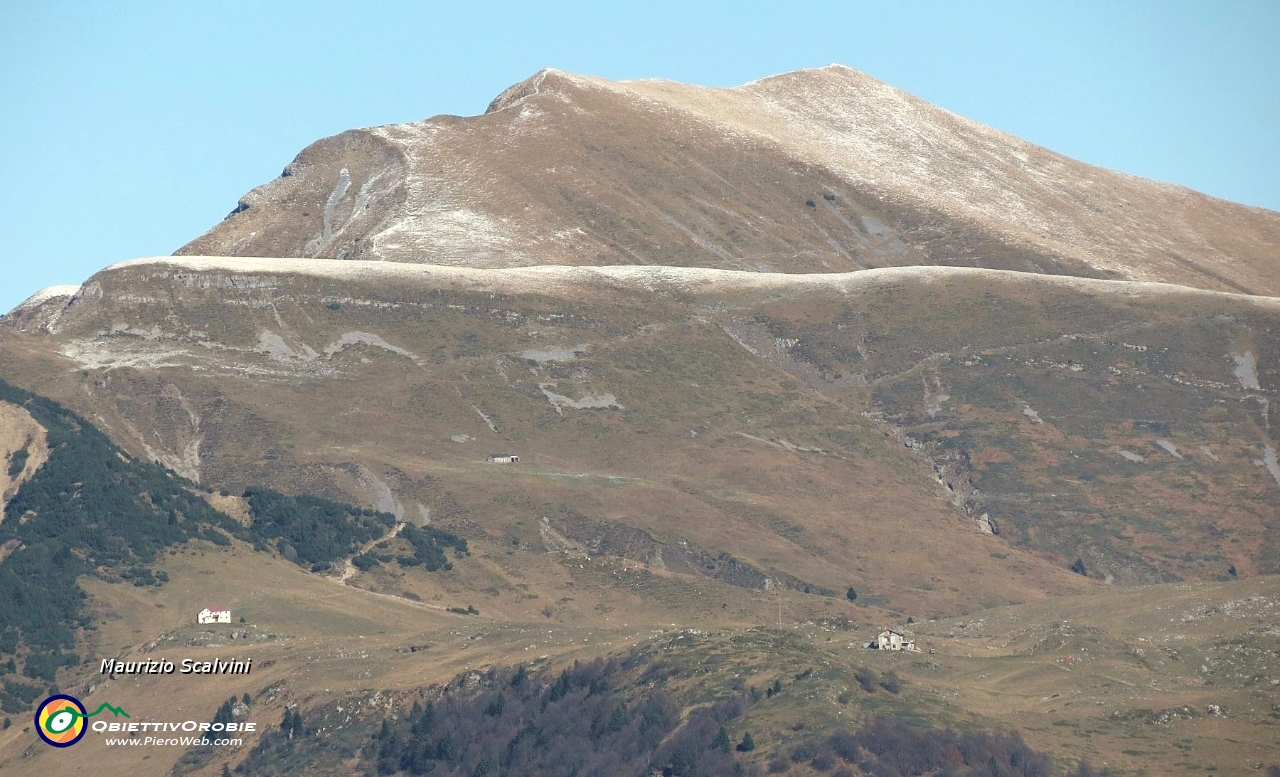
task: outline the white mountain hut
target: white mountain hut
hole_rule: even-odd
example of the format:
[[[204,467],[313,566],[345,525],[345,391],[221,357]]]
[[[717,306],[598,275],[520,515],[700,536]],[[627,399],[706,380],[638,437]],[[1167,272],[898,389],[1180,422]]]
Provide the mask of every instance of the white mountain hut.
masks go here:
[[[891,629],[886,629],[879,634],[873,644],[873,648],[883,650],[916,652],[916,647],[915,642],[902,633]]]
[[[231,623],[231,612],[229,608],[222,606],[213,606],[205,608],[198,613],[196,621],[200,624]]]

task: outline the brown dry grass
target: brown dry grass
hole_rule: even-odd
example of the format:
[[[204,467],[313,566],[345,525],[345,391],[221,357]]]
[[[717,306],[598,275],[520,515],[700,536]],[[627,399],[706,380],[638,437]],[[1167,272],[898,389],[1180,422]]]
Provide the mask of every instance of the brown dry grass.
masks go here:
[[[6,402],[0,402],[0,520],[2,520],[4,507],[22,485],[48,459],[48,448],[46,432],[25,409]],[[17,452],[26,449],[28,457],[22,469],[13,476],[9,474],[11,457]]]

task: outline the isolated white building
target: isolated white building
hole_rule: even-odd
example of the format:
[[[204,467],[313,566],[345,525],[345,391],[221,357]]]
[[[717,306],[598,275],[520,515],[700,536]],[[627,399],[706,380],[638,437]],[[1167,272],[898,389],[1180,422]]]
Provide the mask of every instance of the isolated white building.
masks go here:
[[[491,463],[504,464],[511,464],[519,462],[519,456],[515,454],[505,453],[490,453],[487,460]]]
[[[896,651],[916,651],[915,642],[907,638],[903,633],[890,629],[886,629],[879,634],[874,645],[876,649]]]
[[[231,623],[231,612],[228,607],[216,606],[207,607],[198,613],[197,620],[199,624],[227,623]]]

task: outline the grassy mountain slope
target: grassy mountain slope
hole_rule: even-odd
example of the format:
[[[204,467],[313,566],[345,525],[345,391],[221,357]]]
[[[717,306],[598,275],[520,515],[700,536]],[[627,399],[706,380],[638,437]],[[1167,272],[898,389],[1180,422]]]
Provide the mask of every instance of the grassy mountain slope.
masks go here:
[[[839,774],[1064,773],[1082,757],[1125,774],[1254,773],[1274,762],[1280,469],[1270,403],[1280,392],[1280,296],[1280,216],[1078,164],[943,111],[834,65],[718,90],[648,80],[619,84],[547,70],[501,94],[484,115],[352,131],[317,143],[179,256],[121,262],[76,286],[46,290],[0,319],[0,595],[0,669],[5,709],[24,709],[52,684],[153,717],[248,717],[267,733],[234,753],[83,746],[55,753],[18,725],[0,731],[0,772],[20,774],[91,768],[130,774],[453,773],[587,766],[618,772]],[[215,681],[99,676],[88,658],[254,658],[254,673]],[[565,758],[547,762],[547,730],[616,716],[617,727],[565,739]],[[884,627],[907,628],[925,652],[899,655],[860,647]],[[241,623],[197,628],[191,614],[212,603],[230,605]],[[423,723],[427,701],[453,711],[448,724]],[[487,461],[497,451],[519,454],[516,466]],[[752,732],[757,748],[724,751]]]
[[[1274,570],[1278,490],[1268,404],[1277,386],[1274,300],[1171,287],[944,268],[887,270],[839,276],[793,276],[643,268],[484,271],[350,262],[273,265],[272,260],[174,260],[125,264],[96,276],[50,334],[9,331],[3,346],[30,383],[81,405],[131,446],[203,481],[238,492],[260,475],[290,488],[373,504],[419,521],[431,514],[459,524],[471,538],[564,550],[582,548],[656,569],[726,577],[758,590],[766,578],[821,591],[896,589],[895,610],[928,614],[1078,590],[1087,580],[1058,573],[1079,558],[1091,578],[1126,583],[1225,577]],[[496,449],[521,453],[519,468],[494,467],[483,460]],[[65,377],[72,366],[85,370],[76,389]]]
[[[312,572],[325,571],[386,535],[394,520],[392,515],[354,508],[314,496],[288,496],[262,488],[245,492],[245,524],[211,506],[219,501],[161,465],[132,459],[88,422],[58,404],[0,381],[0,401],[10,416],[20,410],[38,426],[45,459],[18,487],[0,523],[0,593],[7,604],[0,612],[0,674],[8,675],[0,692],[0,705],[5,713],[24,713],[46,687],[54,687],[82,661],[81,647],[93,642],[93,631],[102,625],[86,602],[84,582],[90,579],[160,588],[169,578],[154,567],[166,552],[197,540],[224,547],[236,540],[252,543],[259,551],[272,551]],[[465,542],[445,532],[430,530],[415,537],[414,548],[432,571],[448,565],[438,541],[456,541],[458,554],[466,553]],[[397,563],[412,569],[423,566],[421,558]],[[12,464],[29,458],[9,455]]]
[[[1224,775],[1268,763],[1274,576],[1254,576],[1269,556],[1237,522],[1217,538],[1236,553],[1239,582],[1116,589],[1064,569],[1073,554],[1053,550],[1038,533],[1081,529],[1050,508],[1026,526],[998,511],[995,489],[966,487],[992,456],[951,457],[964,419],[991,445],[1045,445],[1040,427],[1065,425],[1056,375],[1092,379],[1099,394],[1137,390],[1112,359],[1153,352],[1153,337],[1203,331],[1203,359],[1150,364],[1136,386],[1175,386],[1170,402],[1235,401],[1220,421],[1228,440],[1266,433],[1266,419],[1252,414],[1276,379],[1264,335],[1273,315],[1268,301],[1176,289],[952,271],[779,282],[774,279],[656,271],[561,278],[548,271],[423,274],[422,283],[265,272],[221,261],[198,267],[137,263],[97,277],[98,293],[61,310],[56,332],[3,331],[5,361],[26,383],[70,390],[69,399],[128,444],[191,465],[206,486],[237,490],[259,478],[285,490],[315,489],[441,525],[466,537],[471,555],[436,573],[387,560],[339,581],[244,544],[188,543],[156,559],[165,586],[124,586],[81,577],[95,627],[79,649],[87,656],[253,657],[258,671],[231,684],[123,679],[92,692],[155,716],[179,706],[210,716],[229,694],[251,693],[250,718],[274,728],[288,704],[332,726],[351,700],[422,698],[423,688],[488,666],[551,665],[632,649],[679,670],[666,681],[680,706],[703,704],[737,683],[784,686],[726,726],[736,740],[750,730],[760,746],[744,763],[766,771],[772,761],[804,775],[832,732],[890,712],[925,727],[1021,731],[1030,746],[1054,755],[1059,772],[1081,756],[1140,774],[1168,774],[1213,764]],[[931,655],[867,654],[858,645],[909,615]],[[1248,462],[1229,471],[1232,501],[1259,491],[1252,519],[1264,538],[1269,470]],[[5,770],[47,769],[51,758],[16,727],[0,740]],[[189,623],[212,596],[246,619],[241,640]],[[181,752],[147,767],[126,751],[85,748],[73,756],[107,769],[167,772]],[[1160,550],[1106,534],[1093,547],[1159,569]],[[83,696],[102,681],[91,667],[66,668],[59,684]],[[858,669],[902,677],[902,693],[861,690]],[[979,392],[955,377],[998,359],[1002,374]],[[1187,578],[1230,577],[1199,557],[1170,561]],[[1094,500],[1118,499],[1132,487],[1074,477]],[[392,558],[413,552],[399,536],[356,549]],[[1031,359],[1046,342],[1092,346],[1077,356]],[[360,765],[360,748],[336,763],[316,750],[314,769],[340,772]],[[485,464],[483,454],[502,448],[523,454],[518,467]],[[1241,371],[1231,344],[1246,344],[1257,372]],[[303,755],[314,742],[300,739],[295,756],[263,751],[264,765]],[[187,766],[214,775],[222,763],[195,755]],[[1159,437],[1189,449],[1181,423]],[[982,533],[979,509],[992,515],[1001,535]],[[1189,529],[1180,518],[1161,527],[1167,538]],[[1081,457],[1115,451],[1080,440]],[[672,638],[684,627],[716,633]],[[1224,462],[1232,447],[1207,442]]]
[[[840,726],[855,730],[878,715],[902,716],[916,726],[985,731],[1019,730],[1030,747],[1053,755],[1058,775],[1082,758],[1122,774],[1165,775],[1216,769],[1217,774],[1255,774],[1254,764],[1275,764],[1273,669],[1268,660],[1278,646],[1272,616],[1280,598],[1274,575],[1238,582],[1148,586],[997,609],[907,626],[929,653],[907,655],[860,650],[880,625],[876,617],[795,622],[788,616],[785,627],[687,628],[602,620],[492,617],[484,599],[479,616],[451,614],[425,601],[379,595],[332,581],[239,543],[226,547],[188,545],[165,557],[159,566],[171,579],[161,589],[86,582],[92,604],[102,620],[93,645],[100,654],[165,658],[253,657],[254,674],[205,683],[166,677],[104,680],[91,671],[67,681],[66,690],[156,719],[186,713],[208,718],[229,695],[251,694],[245,718],[275,732],[288,706],[301,712],[307,732],[289,753],[272,746],[267,762],[278,769],[307,757],[309,773],[351,773],[384,716],[407,716],[414,702],[437,701],[445,686],[463,699],[482,689],[487,669],[526,666],[539,687],[552,684],[564,667],[601,656],[639,655],[632,672],[611,687],[641,696],[655,686],[688,710],[754,687],[762,698],[725,725],[735,744],[750,731],[758,749],[740,760],[766,771],[770,761],[811,743],[820,744]],[[179,747],[155,752],[82,744],[63,754],[35,746],[19,725],[0,733],[0,769],[13,774],[42,773],[71,764],[93,765],[106,773],[166,774],[183,752]],[[248,620],[228,630],[192,626],[189,615],[214,594]],[[216,775],[225,761],[235,768],[260,739],[227,759],[208,760],[194,773]],[[793,774],[831,774],[801,763],[790,766]],[[902,682],[896,695],[882,685],[892,671]],[[871,670],[871,692],[863,689],[858,670]],[[788,591],[783,597],[789,608],[799,595]],[[444,577],[461,575],[467,561]]]

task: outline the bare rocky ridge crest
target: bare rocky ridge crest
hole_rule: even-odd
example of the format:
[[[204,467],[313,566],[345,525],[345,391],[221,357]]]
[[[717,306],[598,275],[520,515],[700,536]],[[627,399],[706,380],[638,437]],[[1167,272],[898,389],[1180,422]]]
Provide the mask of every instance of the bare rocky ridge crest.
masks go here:
[[[1280,215],[1086,165],[947,112],[846,67],[833,66],[775,76],[727,90],[653,80],[614,82],[547,69],[501,93],[480,117],[438,117],[421,122],[350,131],[310,146],[278,179],[246,195],[238,212],[181,250],[180,254],[311,256],[481,267],[605,264],[644,264],[785,272],[845,271],[896,265],[957,265],[1106,278],[1158,281],[1259,294],[1280,294]]]

